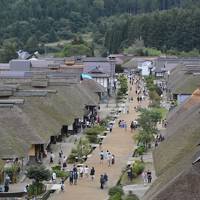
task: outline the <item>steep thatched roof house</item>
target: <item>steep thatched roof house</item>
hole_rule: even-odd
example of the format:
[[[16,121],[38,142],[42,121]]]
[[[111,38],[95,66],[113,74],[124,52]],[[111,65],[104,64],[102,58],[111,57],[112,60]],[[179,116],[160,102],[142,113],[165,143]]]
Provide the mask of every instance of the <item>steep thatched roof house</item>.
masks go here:
[[[59,78],[59,79],[52,81],[47,80],[50,82],[50,86],[35,88],[32,87],[32,79],[10,79],[6,79],[7,86],[2,86],[0,92],[3,99],[0,98],[0,107],[1,111],[0,122],[0,135],[2,144],[0,148],[0,157],[4,158],[25,157],[28,155],[34,157],[38,155],[40,151],[43,151],[49,143],[52,136],[56,136],[61,135],[63,131],[63,127],[74,126],[74,123],[83,118],[85,113],[85,108],[93,108],[97,106],[99,101],[99,96],[85,85],[82,83],[78,83],[70,84],[69,82]]]
[[[193,200],[200,199],[200,192],[199,188],[200,180],[200,145],[199,147],[200,139],[200,95],[200,91],[198,88],[193,94],[187,101],[178,108],[175,112],[171,113],[168,119],[169,124],[166,130],[166,140],[160,144],[158,148],[155,150],[154,155],[155,167],[158,178],[153,184],[150,188],[145,195],[144,200],[188,200],[188,199]]]
[[[200,66],[196,65],[193,66],[189,65],[178,65],[171,73],[167,82],[167,86],[169,93],[170,96],[171,94],[171,98],[178,100],[178,104],[182,103],[183,102],[192,94],[194,90],[200,86]]]

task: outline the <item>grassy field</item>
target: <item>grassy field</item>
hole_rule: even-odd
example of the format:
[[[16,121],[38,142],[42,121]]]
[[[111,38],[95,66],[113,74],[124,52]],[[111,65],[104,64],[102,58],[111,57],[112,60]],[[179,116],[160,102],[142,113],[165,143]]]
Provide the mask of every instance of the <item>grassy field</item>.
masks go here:
[[[71,39],[69,40],[61,40],[56,42],[50,43],[46,43],[45,46],[49,47],[53,47],[64,46],[64,45],[69,43],[73,40]],[[93,42],[92,41],[92,33],[88,33],[86,34],[81,34],[81,36],[83,39],[85,41],[89,43]]]

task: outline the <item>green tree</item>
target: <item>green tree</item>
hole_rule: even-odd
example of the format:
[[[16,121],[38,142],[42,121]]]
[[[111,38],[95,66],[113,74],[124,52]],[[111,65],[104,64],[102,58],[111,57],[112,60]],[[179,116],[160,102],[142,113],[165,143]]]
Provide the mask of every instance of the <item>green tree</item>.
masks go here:
[[[51,176],[51,175],[50,171],[43,166],[30,166],[27,170],[26,176],[31,179],[34,179],[37,183],[41,182],[45,180],[47,181],[50,180]]]
[[[44,192],[45,188],[44,187],[44,183],[43,185],[42,181],[46,181],[50,180],[51,176],[51,172],[43,166],[39,166],[38,165],[34,166],[30,166],[27,170],[26,176],[29,178],[34,180],[34,182],[30,185],[28,189],[28,193],[31,195],[38,195]]]
[[[26,49],[27,51],[32,53],[36,51],[38,51],[39,47],[38,45],[38,41],[35,35],[32,36],[27,40],[26,45]]]
[[[70,56],[81,55],[92,56],[93,54],[92,50],[91,48],[84,44],[66,44],[61,54],[61,56]]]
[[[3,43],[3,44],[0,50],[0,61],[3,62],[7,62],[11,59],[17,58],[17,52],[16,54],[17,48],[17,43],[10,40],[5,40]]]
[[[144,145],[145,149],[147,149],[149,145],[154,139],[154,135],[157,134],[157,124],[162,118],[162,113],[158,111],[154,110],[145,109],[141,109],[140,111],[141,113],[139,116],[139,117],[138,121],[140,125],[140,129],[138,134],[136,135],[136,139],[140,145],[141,144]]]

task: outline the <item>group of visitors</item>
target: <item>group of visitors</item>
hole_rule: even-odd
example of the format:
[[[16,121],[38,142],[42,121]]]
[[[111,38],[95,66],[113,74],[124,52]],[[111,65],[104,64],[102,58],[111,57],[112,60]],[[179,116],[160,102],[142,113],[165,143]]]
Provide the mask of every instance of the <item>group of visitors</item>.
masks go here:
[[[107,160],[108,167],[110,167],[110,166],[115,164],[115,155],[113,154],[109,151],[108,150],[105,152],[102,150],[101,149],[100,156],[100,164],[103,164],[105,160],[106,162]]]
[[[145,186],[147,183],[151,183],[152,179],[152,173],[149,169],[148,171],[143,171],[142,176],[144,184]]]
[[[132,121],[130,126],[131,130],[132,133],[133,131],[134,130],[138,127],[138,123],[135,119],[134,121]]]
[[[165,139],[163,135],[161,134],[157,134],[155,140],[155,148],[157,148],[160,141],[161,142],[165,140]]]
[[[125,120],[119,120],[118,125],[119,127],[125,129],[123,130],[127,131],[127,124]]]
[[[79,179],[81,179],[85,177],[85,178],[89,178],[90,175],[92,181],[94,180],[95,176],[95,168],[93,167],[89,168],[88,165],[77,167],[75,164],[70,172],[69,179],[70,186],[71,185],[77,185],[78,178]]]

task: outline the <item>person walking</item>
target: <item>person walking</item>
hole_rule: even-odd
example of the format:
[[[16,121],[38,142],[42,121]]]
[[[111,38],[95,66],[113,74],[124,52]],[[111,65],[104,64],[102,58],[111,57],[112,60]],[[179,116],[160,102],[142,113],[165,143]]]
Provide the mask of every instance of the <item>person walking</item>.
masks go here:
[[[127,171],[127,175],[130,182],[132,182],[133,176],[132,167],[129,167]]]
[[[108,176],[105,172],[103,176],[104,178],[104,187],[107,187],[108,180]]]
[[[9,190],[10,178],[7,174],[6,176],[4,186],[4,192],[9,192]]]
[[[112,154],[112,162],[111,160],[113,166],[115,163],[115,156],[116,155]]]
[[[73,179],[74,183],[73,181],[74,185],[77,185],[78,175],[78,173],[76,169],[74,172],[73,170]]]
[[[67,166],[67,159],[64,155],[63,160],[63,169],[65,172],[65,170]]]
[[[103,150],[101,150],[100,155],[100,164],[103,164],[104,157],[104,153]]]
[[[112,131],[113,125],[111,124],[110,123],[109,128],[110,134]]]
[[[63,153],[62,148],[60,152],[59,150],[59,158],[62,158]]]
[[[57,173],[53,172],[52,177],[52,181],[55,185],[56,181],[56,174]]]
[[[70,185],[73,185],[73,180],[74,176],[73,175],[73,171],[71,169],[69,177],[69,181]]]
[[[134,122],[132,121],[130,126],[131,130],[132,133],[134,129]]]
[[[95,177],[95,170],[93,166],[90,171],[91,180],[93,181]]]
[[[112,155],[109,151],[107,157],[108,163],[108,167],[112,166],[111,165],[112,159]]]
[[[146,185],[148,181],[147,174],[147,172],[145,171],[143,171],[142,176],[144,185]]]
[[[61,181],[61,191],[64,191],[64,178],[62,178]]]
[[[50,164],[53,164],[54,160],[54,156],[53,152],[51,152],[50,157]]]
[[[80,166],[79,169],[80,178],[83,178],[84,169],[83,166]]]
[[[84,169],[84,173],[87,178],[89,177],[89,167],[86,165]]]
[[[151,183],[152,179],[152,174],[150,170],[148,170],[147,173],[147,177],[148,183]]]
[[[100,188],[103,189],[104,189],[104,175],[100,175]]]

